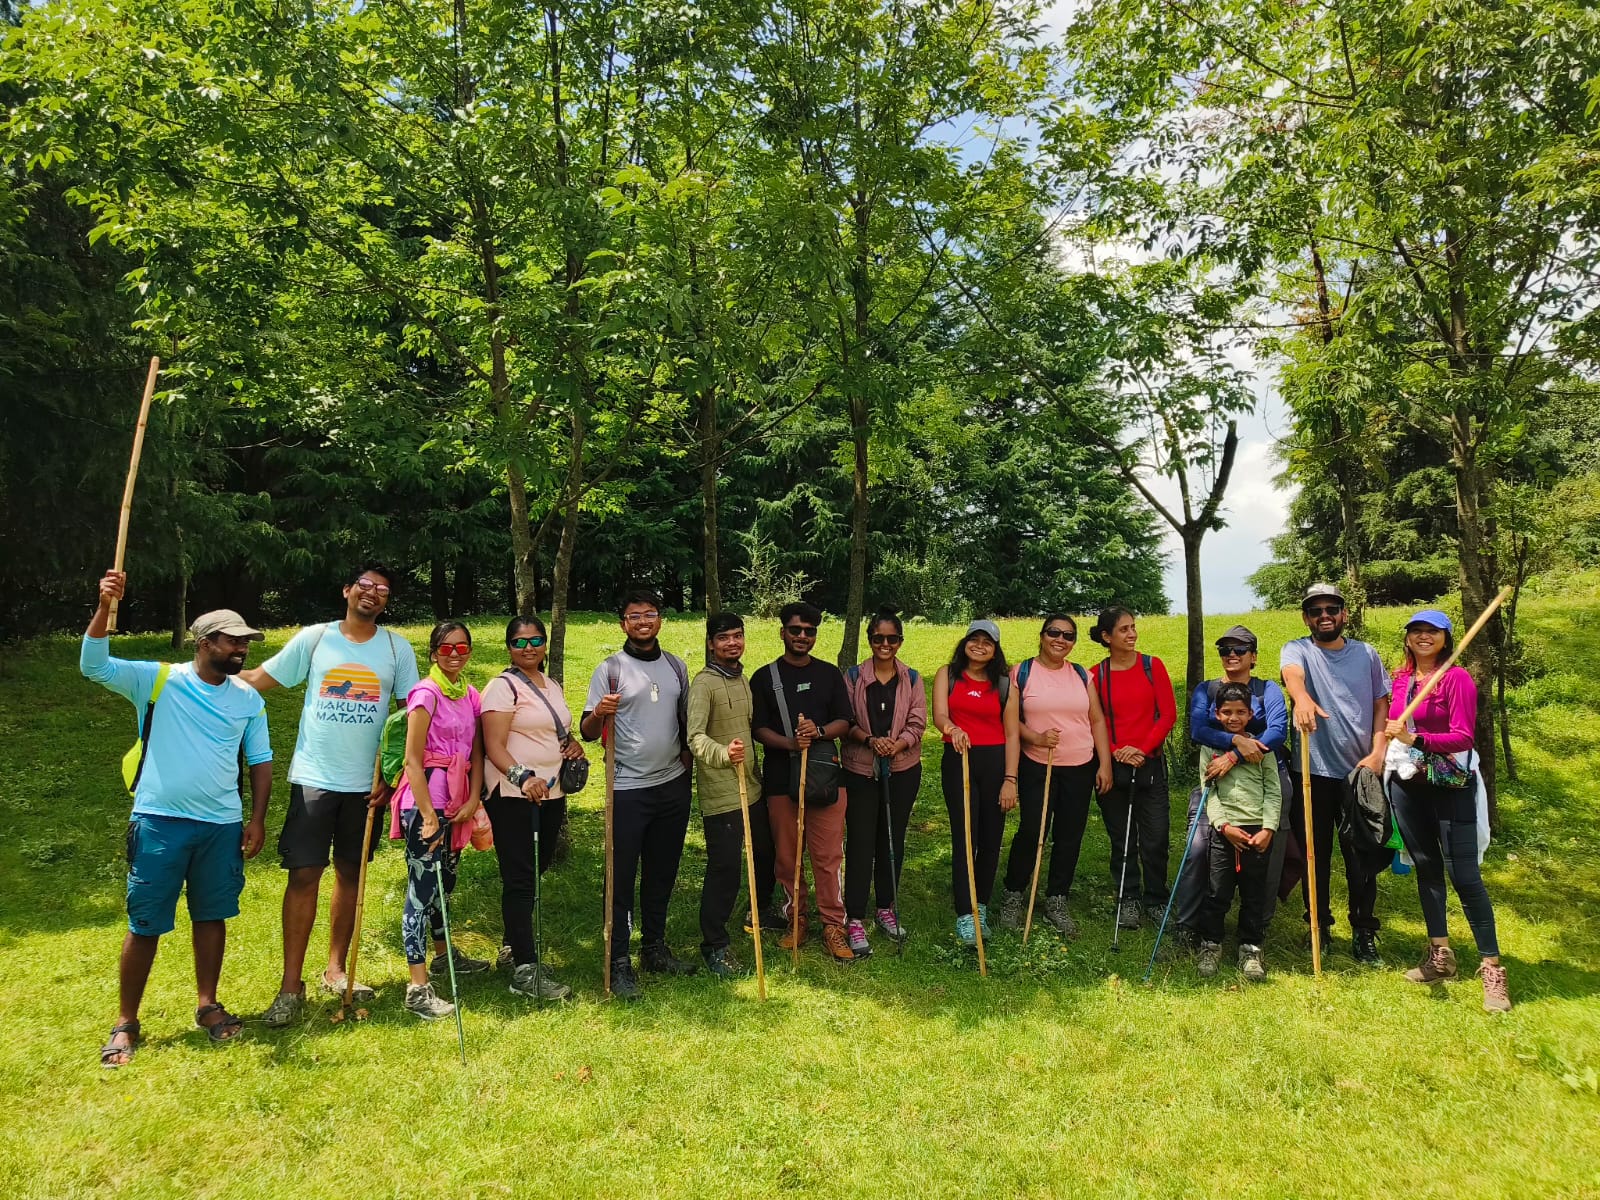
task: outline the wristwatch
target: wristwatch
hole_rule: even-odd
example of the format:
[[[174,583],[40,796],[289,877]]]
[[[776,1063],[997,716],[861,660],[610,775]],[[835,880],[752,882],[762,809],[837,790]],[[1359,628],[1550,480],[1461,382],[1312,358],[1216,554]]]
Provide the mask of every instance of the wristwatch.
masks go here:
[[[514,787],[521,788],[527,780],[535,776],[536,772],[531,768],[518,764],[513,764],[506,772],[507,779]]]

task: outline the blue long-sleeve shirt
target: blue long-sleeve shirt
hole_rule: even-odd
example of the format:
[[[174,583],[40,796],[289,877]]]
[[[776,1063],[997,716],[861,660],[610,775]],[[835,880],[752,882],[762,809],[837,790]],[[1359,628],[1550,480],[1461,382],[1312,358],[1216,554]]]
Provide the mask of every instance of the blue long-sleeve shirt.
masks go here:
[[[1266,679],[1262,696],[1251,695],[1252,717],[1245,731],[1264,744],[1277,755],[1283,753],[1287,746],[1288,716],[1285,698],[1277,683]],[[1191,741],[1198,745],[1225,752],[1233,750],[1232,734],[1227,733],[1216,720],[1209,693],[1209,682],[1203,682],[1192,693],[1189,708],[1189,730]]]

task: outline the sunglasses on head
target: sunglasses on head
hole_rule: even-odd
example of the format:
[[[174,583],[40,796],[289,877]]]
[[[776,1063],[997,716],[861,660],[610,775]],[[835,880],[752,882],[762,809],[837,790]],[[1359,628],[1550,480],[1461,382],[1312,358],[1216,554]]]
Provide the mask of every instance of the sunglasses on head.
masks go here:
[[[366,578],[360,578],[354,583],[362,592],[373,592],[380,596],[388,596],[391,590],[388,585],[378,583]]]
[[[1225,643],[1218,646],[1220,657],[1241,656],[1254,650],[1253,646],[1237,643]]]
[[[874,645],[886,645],[897,646],[903,643],[903,636],[898,634],[885,634],[879,633],[869,635],[869,642]]]
[[[1053,639],[1075,641],[1077,636],[1075,632],[1068,629],[1056,627],[1051,627],[1043,630],[1041,634],[1045,637]]]
[[[794,637],[815,637],[817,633],[817,627],[810,625],[790,625],[785,627],[785,632]]]
[[[519,650],[543,647],[546,642],[545,636],[534,635],[513,638],[509,643],[510,647]]]
[[[442,657],[464,657],[470,654],[472,649],[471,645],[466,643],[443,643],[437,647],[435,653]]]
[[[1341,604],[1331,604],[1318,606],[1309,606],[1304,610],[1307,615],[1314,617],[1339,615],[1345,607]]]

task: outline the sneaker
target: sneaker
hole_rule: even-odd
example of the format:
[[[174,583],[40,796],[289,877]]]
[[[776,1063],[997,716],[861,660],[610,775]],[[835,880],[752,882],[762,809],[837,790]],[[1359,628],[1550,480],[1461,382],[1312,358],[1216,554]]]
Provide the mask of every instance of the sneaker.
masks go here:
[[[852,962],[856,957],[851,948],[844,926],[829,923],[823,925],[822,938],[825,949],[836,962]]]
[[[268,1008],[259,1019],[262,1024],[271,1028],[281,1028],[300,1020],[306,1003],[303,989],[298,992],[280,991]]]
[[[1172,936],[1172,944],[1176,950],[1188,952],[1197,951],[1200,941],[1194,929],[1180,924]]]
[[[1457,977],[1457,965],[1453,950],[1447,945],[1430,944],[1428,949],[1419,965],[1404,972],[1405,979],[1414,983],[1427,984]]]
[[[677,958],[666,944],[662,942],[642,947],[640,958],[640,968],[644,972],[677,976],[689,976],[698,972],[698,963]]]
[[[509,989],[511,993],[535,999],[564,1000],[570,996],[571,988],[552,977],[547,969],[536,968],[536,964],[529,963],[516,967],[513,972]]]
[[[860,920],[849,920],[846,926],[846,932],[850,949],[854,957],[860,958],[869,957],[872,953],[864,923]]]
[[[1489,1012],[1511,1012],[1512,1003],[1509,997],[1506,972],[1502,965],[1485,963],[1480,964],[1479,974],[1483,982],[1484,991],[1483,1008]]]
[[[496,969],[514,971],[516,966],[511,949],[508,944],[501,944],[495,962]]]
[[[779,942],[780,947],[785,950],[792,950],[796,945],[795,930],[787,922],[784,927],[785,931],[784,935]],[[808,923],[803,916],[798,922],[798,941],[800,945],[804,945],[808,936]]]
[[[1352,955],[1357,963],[1367,966],[1377,967],[1382,965],[1382,959],[1376,947],[1376,934],[1370,930],[1358,930],[1353,933]]]
[[[1118,926],[1123,929],[1138,929],[1140,925],[1140,907],[1138,901],[1129,899],[1121,902],[1118,909]]]
[[[878,908],[875,914],[876,925],[884,934],[896,941],[904,940],[907,935],[904,927],[900,923],[894,911],[888,908]]]
[[[990,924],[988,920],[987,908],[987,904],[980,904],[978,908],[978,923],[981,930],[982,936],[986,943],[991,940],[992,936]]]
[[[627,1001],[637,1000],[640,995],[639,985],[630,958],[625,957],[614,960],[611,966],[611,993],[614,997]]]
[[[451,951],[454,961],[454,973],[459,976],[488,972],[493,964],[488,960],[473,958],[465,954],[459,948],[453,947]],[[435,955],[430,964],[429,971],[430,976],[440,978],[447,977],[450,968],[443,953]]]
[[[1051,896],[1046,898],[1045,909],[1046,920],[1067,940],[1075,940],[1079,935],[1079,929],[1068,911],[1067,899],[1063,896]]]
[[[1025,922],[1024,898],[1021,892],[1007,890],[1003,892],[1001,907],[998,918],[998,924],[1003,929],[1014,931],[1022,931]]]
[[[324,972],[319,981],[321,991],[339,997],[342,1002],[347,986],[347,977],[342,974],[332,976]],[[361,1004],[371,1003],[376,997],[375,989],[357,980],[350,990],[352,1003]]]
[[[1221,947],[1219,943],[1208,941],[1203,941],[1197,954],[1196,966],[1198,974],[1204,978],[1214,977],[1217,973],[1221,954]]]
[[[962,914],[957,916],[955,925],[957,937],[965,947],[976,947],[976,939],[974,919],[971,914]]]
[[[406,1009],[424,1020],[437,1020],[451,1016],[454,1012],[454,1005],[437,996],[431,983],[421,985],[408,984],[406,993],[405,1004]]]
[[[760,928],[764,931],[783,932],[789,928],[788,923],[780,911],[768,909],[760,914]],[[743,929],[746,934],[753,934],[754,930],[752,926],[748,911],[744,920]]]
[[[722,946],[704,956],[708,973],[719,979],[732,980],[743,976],[748,972],[729,946]]]
[[[1238,950],[1238,966],[1245,979],[1258,982],[1265,979],[1267,974],[1264,962],[1262,946],[1242,943]]]
[[[1159,928],[1167,912],[1167,904],[1164,900],[1161,904],[1148,904],[1144,906],[1144,914],[1152,925]]]

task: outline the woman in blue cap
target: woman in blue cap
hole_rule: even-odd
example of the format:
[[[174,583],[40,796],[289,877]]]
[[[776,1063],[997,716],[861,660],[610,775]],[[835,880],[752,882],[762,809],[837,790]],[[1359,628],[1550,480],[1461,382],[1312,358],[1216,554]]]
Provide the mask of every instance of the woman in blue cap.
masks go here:
[[[1412,859],[1431,945],[1421,963],[1405,973],[1408,981],[1429,984],[1457,977],[1456,961],[1447,936],[1445,875],[1447,867],[1480,953],[1485,1010],[1502,1013],[1511,1009],[1505,971],[1500,962],[1493,908],[1479,868],[1474,739],[1478,699],[1473,677],[1461,666],[1450,666],[1406,722],[1399,719],[1408,704],[1426,687],[1453,651],[1453,623],[1443,611],[1425,608],[1406,622],[1405,663],[1394,678],[1386,737],[1411,749],[1407,760],[1386,774],[1393,811],[1407,850]]]

